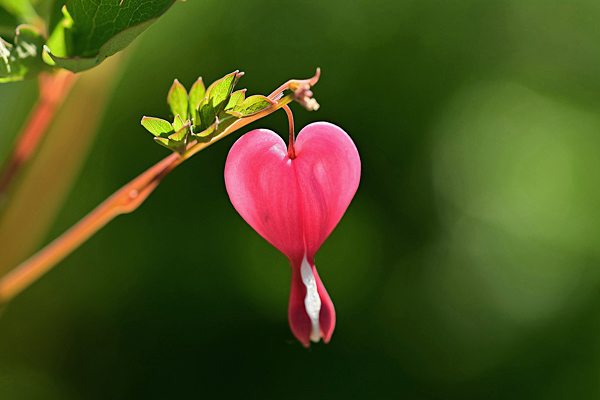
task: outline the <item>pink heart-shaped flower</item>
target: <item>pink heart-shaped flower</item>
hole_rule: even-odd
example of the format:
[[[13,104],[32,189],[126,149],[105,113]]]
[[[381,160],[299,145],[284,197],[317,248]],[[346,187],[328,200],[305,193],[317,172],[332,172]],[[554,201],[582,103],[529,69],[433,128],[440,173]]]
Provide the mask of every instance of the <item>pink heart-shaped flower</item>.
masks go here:
[[[335,309],[317,273],[314,263],[314,255],[340,220],[356,192],[360,178],[360,159],[353,141],[341,128],[327,122],[319,122],[308,125],[300,131],[294,146],[296,158],[288,158],[288,151],[282,138],[270,130],[258,129],[245,134],[232,147],[228,155],[225,168],[225,183],[231,202],[247,223],[288,258],[292,269],[292,281],[288,317],[292,332],[303,345],[308,347],[311,340],[317,343],[322,337],[326,344],[330,339],[335,325]]]

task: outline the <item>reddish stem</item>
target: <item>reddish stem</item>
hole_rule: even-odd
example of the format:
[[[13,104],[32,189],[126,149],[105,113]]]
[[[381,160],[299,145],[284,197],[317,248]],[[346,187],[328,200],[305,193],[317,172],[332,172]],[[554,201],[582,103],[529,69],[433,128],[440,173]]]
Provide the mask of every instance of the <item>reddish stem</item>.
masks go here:
[[[289,80],[274,91],[267,97],[270,99],[274,99],[284,91],[288,89],[294,91],[299,88],[300,85],[306,84],[310,87],[314,86],[318,81],[320,77],[321,72],[319,67],[318,69],[317,67],[315,75],[311,78],[303,80],[297,80],[295,79]]]
[[[56,112],[57,108],[61,105],[74,82],[75,74],[65,70],[61,70],[56,73],[41,73],[39,76],[39,98],[17,138],[14,146],[9,156],[0,173],[0,196],[5,193],[23,165],[34,153],[48,128]]]
[[[241,119],[232,124],[222,133],[209,142],[201,143],[192,142],[186,152],[181,156],[175,152],[168,156],[117,191],[71,228],[37,253],[12,270],[0,279],[0,304],[7,302],[13,298],[38,279],[82,244],[95,233],[118,215],[131,212],[138,208],[158,185],[167,174],[188,158],[234,131],[258,119],[270,114],[291,101],[290,97],[281,99],[276,105],[248,118]]]
[[[294,100],[294,93],[272,102],[275,104],[250,117],[240,119],[232,124],[209,142],[199,143],[195,141],[189,144],[186,152],[182,155],[174,153],[164,159],[124,186],[92,211],[75,225],[48,245],[8,273],[0,279],[0,304],[7,302],[13,298],[34,282],[83,243],[96,232],[118,215],[131,212],[139,207],[167,174],[184,161],[200,151],[238,129],[248,124],[272,113],[278,109],[285,107],[289,111],[287,104]],[[299,84],[308,83],[312,86],[318,79],[319,69],[316,76],[307,80],[291,80],[287,82],[268,97],[272,100],[285,89],[296,90]],[[291,131],[293,140],[293,118],[289,112]]]
[[[63,259],[101,228],[118,215],[131,212],[137,209],[168,173],[184,160],[177,154],[173,153],[156,164],[116,192],[102,203],[70,229],[22,264],[5,275],[0,281],[0,304],[11,299]]]
[[[295,149],[294,147],[295,141],[294,124],[293,115],[289,106],[285,105],[283,108],[285,111],[287,115],[289,124],[289,136],[288,153],[288,157],[292,160],[296,158]]]

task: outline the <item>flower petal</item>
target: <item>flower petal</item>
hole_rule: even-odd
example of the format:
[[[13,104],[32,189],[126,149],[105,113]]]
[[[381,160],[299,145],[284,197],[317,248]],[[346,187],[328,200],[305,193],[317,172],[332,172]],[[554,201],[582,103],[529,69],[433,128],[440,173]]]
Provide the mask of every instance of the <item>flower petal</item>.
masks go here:
[[[307,126],[299,132],[295,147],[296,157],[293,162],[300,189],[299,194],[301,199],[303,228],[308,257],[313,256],[341,219],[352,199],[359,185],[361,169],[360,160],[357,149],[350,137],[340,128],[335,125],[325,122],[317,122]]]
[[[300,265],[291,264],[292,274],[292,280],[288,314],[289,324],[294,335],[305,347],[309,347],[310,341],[317,342],[322,338],[325,343],[329,342],[335,326],[335,310],[332,302],[320,279],[312,259],[304,257]]]
[[[287,156],[287,148],[281,137],[269,130],[260,129],[249,132],[237,140],[229,152],[225,168],[225,181],[228,194],[235,208],[247,223],[263,237],[289,258],[300,262],[305,252],[302,227],[301,210],[298,198],[298,188],[296,176],[292,162]]]
[[[318,249],[340,220],[356,192],[360,178],[360,160],[357,149],[350,138],[341,128],[329,123],[319,122],[307,126],[299,132],[295,147],[296,159],[288,159],[286,145],[278,135],[271,131],[263,129],[254,130],[241,137],[230,150],[225,167],[225,181],[227,190],[233,205],[243,218],[262,236],[289,258],[292,269],[292,280],[288,317],[293,334],[307,348],[311,340],[329,342],[335,326],[335,311],[331,300],[323,285],[314,265],[314,256]]]

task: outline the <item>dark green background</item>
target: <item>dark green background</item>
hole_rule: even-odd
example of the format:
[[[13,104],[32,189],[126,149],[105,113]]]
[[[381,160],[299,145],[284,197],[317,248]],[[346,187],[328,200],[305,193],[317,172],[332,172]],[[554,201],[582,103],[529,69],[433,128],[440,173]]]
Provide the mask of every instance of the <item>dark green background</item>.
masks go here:
[[[414,1],[239,1],[191,0],[177,4],[136,41],[86,163],[48,238],[56,237],[111,193],[167,154],[138,123],[144,114],[167,118],[166,92],[175,77],[188,87],[201,75],[209,82],[237,69],[247,72],[238,85],[265,95],[288,79],[309,77],[319,65],[323,76],[314,91],[322,109],[313,114],[293,105],[297,129],[319,119],[339,124],[353,137],[362,159],[362,183],[344,218],[316,256],[317,268],[336,306],[338,321],[331,343],[306,350],[293,339],[286,322],[289,270],[286,260],[239,217],[228,200],[223,181],[224,162],[238,132],[196,156],[172,172],[136,213],[118,218],[17,299],[5,311],[0,322],[0,399],[240,398],[281,399],[594,399],[600,395],[600,5],[597,1]],[[24,114],[34,86],[24,83],[3,86],[0,96],[11,96],[15,111],[0,113],[0,123],[8,133],[17,130],[14,115]],[[288,132],[283,111],[253,125]],[[8,147],[7,135],[0,142],[2,155]]]

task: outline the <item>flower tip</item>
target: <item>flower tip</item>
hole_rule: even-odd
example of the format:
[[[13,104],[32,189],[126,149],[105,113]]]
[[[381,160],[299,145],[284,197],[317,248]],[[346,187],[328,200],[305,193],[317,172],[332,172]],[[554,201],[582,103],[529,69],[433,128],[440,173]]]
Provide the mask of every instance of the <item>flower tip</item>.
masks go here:
[[[308,84],[309,83],[311,87],[315,85],[318,81],[320,77],[321,73],[321,71],[320,67],[316,67],[316,72],[314,76],[308,80]]]
[[[288,315],[289,322],[293,335],[308,349],[311,341],[316,343],[322,340],[325,344],[330,341],[335,325],[335,312],[333,304],[322,283],[317,273],[313,263],[308,261],[305,255],[300,265],[292,263],[292,283]]]
[[[314,111],[318,110],[320,106],[318,102],[312,97],[313,93],[310,89],[310,83],[306,82],[301,82],[298,86],[294,91],[294,96],[296,101],[306,109],[309,111]]]
[[[309,98],[304,101],[303,106],[309,111],[317,111],[320,107],[319,103],[313,98]]]

